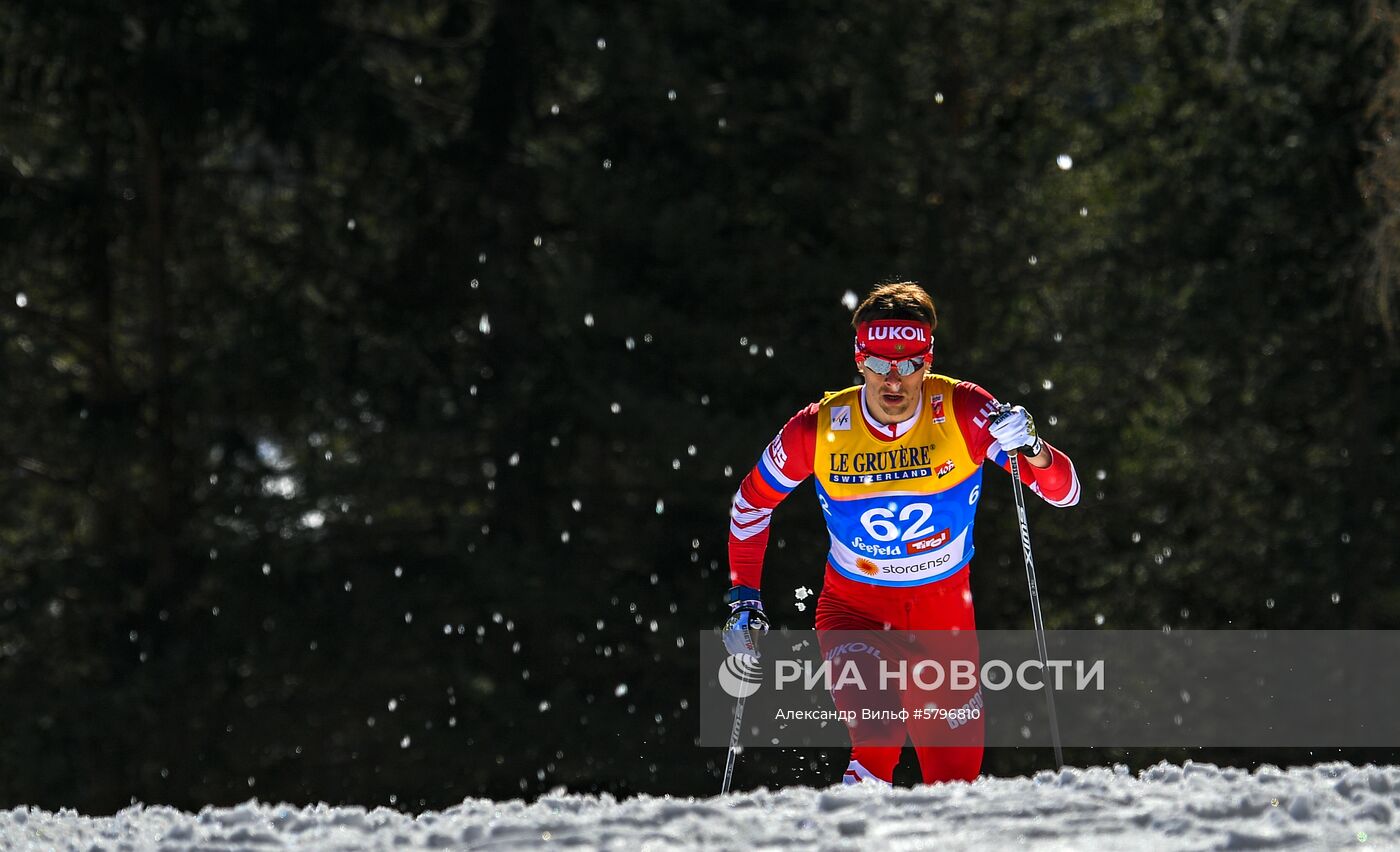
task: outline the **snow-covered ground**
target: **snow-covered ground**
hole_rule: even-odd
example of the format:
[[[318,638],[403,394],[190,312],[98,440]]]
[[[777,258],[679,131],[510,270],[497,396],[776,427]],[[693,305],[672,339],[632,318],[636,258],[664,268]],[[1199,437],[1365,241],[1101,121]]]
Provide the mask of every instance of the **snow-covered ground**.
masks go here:
[[[1335,849],[1347,846],[1400,849],[1400,768],[1333,763],[1286,770],[1265,767],[1253,772],[1188,762],[1184,767],[1162,763],[1134,776],[1123,767],[1043,772],[1032,778],[998,779],[907,789],[846,788],[765,790],[702,800],[644,796],[618,801],[609,796],[552,794],[532,803],[471,799],[444,811],[408,816],[386,809],[296,807],[249,802],[232,808],[206,808],[196,815],[164,807],[133,807],[107,818],[20,808],[0,813],[0,848],[20,850],[524,849],[558,846],[586,849],[985,849],[1015,847],[1038,849]]]

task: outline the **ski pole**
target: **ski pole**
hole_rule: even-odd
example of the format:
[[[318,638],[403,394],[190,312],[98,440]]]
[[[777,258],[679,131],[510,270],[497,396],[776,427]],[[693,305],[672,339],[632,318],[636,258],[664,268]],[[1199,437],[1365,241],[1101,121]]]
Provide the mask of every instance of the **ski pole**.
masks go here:
[[[731,732],[731,737],[726,766],[722,785],[721,796],[729,792],[736,756],[739,748],[739,739],[741,731],[742,717],[747,692],[742,687],[736,701],[733,726]]]
[[[1048,651],[1033,561],[1028,523],[1019,470],[1018,454],[1012,453],[1010,457],[1010,471],[1013,484],[1020,529],[1020,537],[1025,560],[1034,627],[1036,632],[1038,649],[1043,672],[1048,669]],[[1049,719],[1057,767],[1063,768],[1064,763],[1052,688],[1047,680],[1044,685]]]

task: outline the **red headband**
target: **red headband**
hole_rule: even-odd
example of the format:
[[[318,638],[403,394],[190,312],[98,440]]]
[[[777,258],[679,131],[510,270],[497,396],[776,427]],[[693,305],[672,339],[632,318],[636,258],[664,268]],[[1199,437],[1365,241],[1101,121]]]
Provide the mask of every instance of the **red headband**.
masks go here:
[[[889,359],[904,359],[929,353],[932,345],[932,333],[929,325],[911,320],[895,319],[884,319],[861,323],[857,328],[856,353],[873,355]]]

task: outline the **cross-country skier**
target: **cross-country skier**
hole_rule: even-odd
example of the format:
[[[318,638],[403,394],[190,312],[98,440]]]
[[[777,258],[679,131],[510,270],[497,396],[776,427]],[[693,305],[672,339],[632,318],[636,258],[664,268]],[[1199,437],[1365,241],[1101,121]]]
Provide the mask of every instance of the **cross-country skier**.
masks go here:
[[[1021,406],[1005,406],[978,385],[931,373],[936,312],[930,296],[917,284],[906,282],[877,286],[854,312],[855,358],[864,384],[831,393],[794,415],[766,449],[733,498],[729,539],[730,589],[726,599],[732,611],[722,633],[729,653],[755,653],[754,635],[768,631],[759,588],[771,512],[806,476],[816,474],[816,491],[831,537],[815,623],[820,638],[827,631],[965,631],[973,644],[965,652],[976,656],[974,617],[968,567],[974,553],[973,526],[985,459],[1009,470],[1009,453],[1021,454],[1021,480],[1050,504],[1067,507],[1078,502],[1081,487],[1071,460],[1040,437],[1029,413]],[[854,725],[845,783],[890,783],[907,736],[913,737],[924,783],[977,777],[981,767],[983,723],[979,713],[950,739],[948,718]],[[952,709],[981,709],[980,689],[943,691],[937,704]],[[839,689],[832,693],[838,709],[859,711],[873,696]],[[824,655],[840,671],[842,648],[832,639],[821,642]]]

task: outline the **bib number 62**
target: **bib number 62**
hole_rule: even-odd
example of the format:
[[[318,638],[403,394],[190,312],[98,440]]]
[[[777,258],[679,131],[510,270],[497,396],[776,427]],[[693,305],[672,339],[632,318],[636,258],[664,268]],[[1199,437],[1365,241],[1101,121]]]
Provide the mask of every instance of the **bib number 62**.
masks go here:
[[[936,531],[936,525],[930,523],[933,516],[933,507],[926,503],[911,503],[905,505],[899,512],[897,517],[892,509],[881,507],[871,508],[861,515],[860,520],[864,528],[875,540],[885,542],[897,540],[908,541],[925,537]]]

